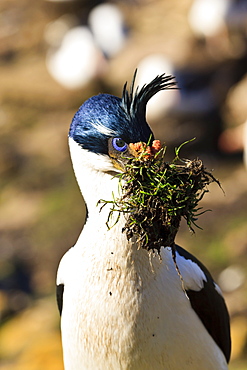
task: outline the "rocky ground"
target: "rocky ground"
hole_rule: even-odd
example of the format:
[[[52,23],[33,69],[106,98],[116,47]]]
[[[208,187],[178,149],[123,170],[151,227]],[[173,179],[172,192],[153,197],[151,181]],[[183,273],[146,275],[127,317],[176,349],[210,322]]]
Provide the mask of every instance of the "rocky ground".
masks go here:
[[[47,33],[47,26],[65,14],[79,15],[80,22],[85,22],[90,9],[96,1],[52,2],[40,0],[2,0],[0,6],[0,138],[1,142],[0,167],[1,180],[0,185],[0,307],[2,320],[0,328],[0,370],[51,370],[62,369],[62,358],[59,328],[59,318],[56,306],[54,290],[57,266],[62,255],[75,242],[82,227],[85,211],[83,203],[74,178],[67,146],[67,133],[71,118],[81,103],[90,96],[102,92],[109,92],[120,96],[123,83],[130,80],[134,70],[142,58],[151,53],[165,54],[172,61],[179,76],[183,75],[183,81],[192,75],[197,82],[195,90],[187,83],[189,103],[183,103],[189,110],[178,106],[158,117],[150,118],[155,133],[161,140],[165,140],[169,148],[195,136],[198,144],[192,144],[184,155],[202,157],[208,168],[214,168],[214,176],[220,179],[225,194],[213,183],[203,202],[203,207],[214,210],[201,216],[199,224],[203,229],[191,235],[185,225],[181,225],[177,242],[197,255],[209,268],[222,287],[231,316],[233,347],[231,370],[243,370],[247,368],[247,297],[246,292],[247,244],[246,240],[247,220],[247,173],[242,158],[243,145],[242,132],[237,137],[235,133],[246,119],[245,91],[246,87],[246,29],[231,31],[225,28],[212,38],[198,40],[189,26],[187,15],[193,0],[160,1],[156,0],[117,2],[124,15],[129,31],[128,39],[123,49],[113,58],[104,61],[102,69],[86,85],[74,90],[67,89],[54,80],[47,70],[45,62],[50,45]],[[201,85],[211,89],[215,105],[211,110],[198,111],[201,102],[191,100],[195,91],[198,96]],[[231,136],[224,136],[226,128]],[[201,99],[205,109],[206,100]]]

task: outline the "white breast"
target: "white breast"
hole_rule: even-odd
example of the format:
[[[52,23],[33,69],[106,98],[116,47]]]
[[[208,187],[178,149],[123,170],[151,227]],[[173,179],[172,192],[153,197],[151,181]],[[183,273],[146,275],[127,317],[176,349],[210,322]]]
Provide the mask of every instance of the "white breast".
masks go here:
[[[64,256],[59,269],[59,276],[63,276],[63,281],[58,281],[65,284],[62,318],[62,336],[65,366],[65,370],[96,369],[108,370],[127,369],[146,370],[155,369],[206,369],[210,370],[228,369],[222,353],[206,330],[191,307],[188,299],[182,289],[181,281],[175,269],[170,250],[162,247],[161,256],[142,250],[137,250],[135,246],[125,240],[125,235],[121,233],[121,221],[110,231],[99,229],[93,232],[89,221],[83,231],[77,245]]]

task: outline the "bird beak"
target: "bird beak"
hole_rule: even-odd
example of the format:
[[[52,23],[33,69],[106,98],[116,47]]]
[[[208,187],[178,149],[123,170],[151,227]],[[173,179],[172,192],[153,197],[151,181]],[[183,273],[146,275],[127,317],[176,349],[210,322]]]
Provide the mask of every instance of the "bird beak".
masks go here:
[[[109,149],[108,152],[111,159],[114,167],[122,172],[125,172],[126,169],[125,166],[128,162],[130,159],[134,158],[134,155],[133,155],[128,147],[124,152],[119,152],[113,149],[112,151],[109,147]]]

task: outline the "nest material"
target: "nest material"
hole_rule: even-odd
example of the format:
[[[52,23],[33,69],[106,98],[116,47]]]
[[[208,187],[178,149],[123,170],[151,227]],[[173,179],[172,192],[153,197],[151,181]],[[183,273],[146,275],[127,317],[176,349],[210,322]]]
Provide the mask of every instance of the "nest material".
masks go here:
[[[176,155],[173,161],[169,163],[165,161],[165,146],[158,151],[154,148],[153,155],[150,154],[150,147],[144,145],[142,151],[139,151],[137,156],[128,160],[125,173],[121,175],[120,180],[120,184],[122,184],[123,196],[110,202],[113,206],[110,213],[108,223],[112,212],[117,211],[120,213],[124,212],[129,214],[123,232],[126,232],[127,238],[136,237],[140,247],[147,249],[156,249],[159,251],[161,246],[169,246],[174,247],[174,240],[179,228],[181,218],[185,219],[190,230],[194,233],[194,226],[199,227],[196,223],[198,216],[205,212],[198,204],[208,190],[207,186],[212,182],[220,184],[211,173],[206,170],[200,159],[186,160],[179,159],[179,151],[181,146],[175,151]],[[121,181],[122,177],[125,181]]]

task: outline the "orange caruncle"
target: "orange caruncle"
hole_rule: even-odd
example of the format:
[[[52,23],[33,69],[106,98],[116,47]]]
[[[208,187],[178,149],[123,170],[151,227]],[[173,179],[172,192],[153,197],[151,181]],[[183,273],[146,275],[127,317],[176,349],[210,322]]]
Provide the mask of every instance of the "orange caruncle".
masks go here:
[[[154,140],[152,144],[152,153],[155,154],[161,149],[161,144],[160,140]]]
[[[161,149],[161,145],[160,140],[154,140],[151,147],[142,142],[132,143],[129,144],[129,147],[132,154],[136,157],[143,154],[143,159],[147,159],[153,156]]]

